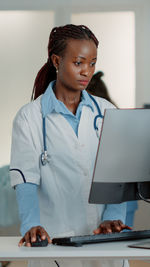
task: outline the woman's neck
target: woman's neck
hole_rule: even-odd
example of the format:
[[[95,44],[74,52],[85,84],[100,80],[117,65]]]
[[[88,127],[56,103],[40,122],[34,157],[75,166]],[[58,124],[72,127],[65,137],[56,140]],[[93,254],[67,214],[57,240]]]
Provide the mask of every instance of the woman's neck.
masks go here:
[[[64,103],[67,108],[74,114],[76,114],[76,111],[81,99],[81,91],[77,91],[69,89],[63,87],[59,88],[57,84],[56,85],[54,89],[54,92],[57,99]]]

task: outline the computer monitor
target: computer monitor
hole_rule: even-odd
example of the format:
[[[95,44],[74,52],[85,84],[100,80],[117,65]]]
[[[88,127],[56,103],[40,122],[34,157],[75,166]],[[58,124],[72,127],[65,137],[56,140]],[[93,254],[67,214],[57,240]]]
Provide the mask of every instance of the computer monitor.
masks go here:
[[[89,198],[89,203],[106,203],[120,203],[126,201],[144,199],[150,198],[150,109],[107,109],[105,112],[96,158],[91,188]]]

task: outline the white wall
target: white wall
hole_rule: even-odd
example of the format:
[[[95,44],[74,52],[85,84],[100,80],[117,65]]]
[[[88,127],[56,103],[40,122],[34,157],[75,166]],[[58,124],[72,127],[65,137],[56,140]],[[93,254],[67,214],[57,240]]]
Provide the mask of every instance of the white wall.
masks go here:
[[[47,60],[47,47],[49,34],[50,30],[53,26],[54,20],[53,12],[49,11],[0,11],[0,60],[1,58],[0,67],[0,124],[1,122],[0,131],[0,166],[9,163],[10,154],[12,121],[16,113],[21,106],[30,101],[34,80],[37,73],[42,66]]]
[[[105,73],[103,79],[107,86],[109,92],[112,99],[118,107],[123,108],[135,108],[135,21],[134,12],[123,12],[119,11],[117,12],[95,12],[81,13],[73,14],[71,22],[75,24],[83,24],[88,26],[95,34],[99,41],[98,56],[96,67],[96,71],[101,70]]]

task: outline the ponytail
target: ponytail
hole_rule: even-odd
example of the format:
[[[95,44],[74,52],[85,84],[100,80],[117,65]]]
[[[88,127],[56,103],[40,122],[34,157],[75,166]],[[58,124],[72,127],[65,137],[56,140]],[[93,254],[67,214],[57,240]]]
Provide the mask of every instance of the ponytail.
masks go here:
[[[50,82],[56,79],[56,70],[55,68],[49,60],[48,60],[39,71],[37,75],[35,80],[33,89],[32,93],[31,100],[34,100],[39,96],[44,93],[48,86]]]

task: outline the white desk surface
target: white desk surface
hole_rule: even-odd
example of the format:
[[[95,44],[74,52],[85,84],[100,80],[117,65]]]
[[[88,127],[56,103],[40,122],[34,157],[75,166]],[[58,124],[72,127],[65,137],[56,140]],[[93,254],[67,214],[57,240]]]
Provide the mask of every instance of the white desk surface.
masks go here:
[[[76,259],[74,258],[87,259],[96,259],[105,258],[109,259],[122,258],[134,259],[145,260],[150,260],[150,249],[145,249],[129,248],[128,245],[139,241],[125,241],[96,244],[85,245],[81,247],[72,247],[62,246],[48,245],[47,247],[39,248],[31,248],[23,246],[19,248],[18,246],[18,242],[20,239],[20,237],[0,237],[0,260],[25,260],[37,258],[42,259],[50,259],[69,258]],[[150,239],[146,239],[149,240],[150,242]]]

